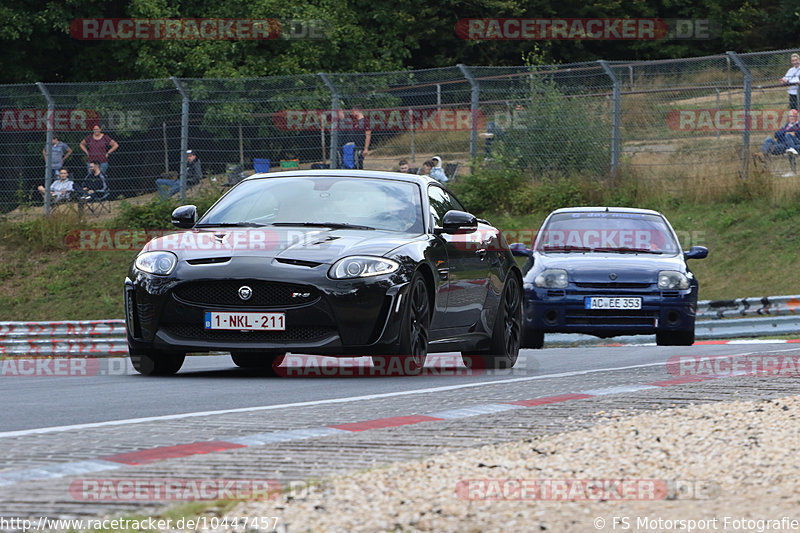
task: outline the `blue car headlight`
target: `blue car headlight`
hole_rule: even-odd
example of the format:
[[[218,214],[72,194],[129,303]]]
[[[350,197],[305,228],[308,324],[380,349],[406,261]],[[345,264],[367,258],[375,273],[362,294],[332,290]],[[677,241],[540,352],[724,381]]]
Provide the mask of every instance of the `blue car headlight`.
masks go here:
[[[140,253],[135,260],[135,267],[144,272],[157,275],[169,275],[174,269],[177,263],[177,257],[174,253],[165,251],[153,251]]]
[[[566,270],[562,269],[545,269],[534,278],[534,283],[538,288],[559,289],[566,288],[568,285],[568,275]]]
[[[400,265],[395,261],[381,257],[365,256],[350,256],[341,259],[332,266],[329,271],[329,277],[333,279],[348,279],[374,276],[392,273],[398,270]]]
[[[689,288],[689,278],[681,272],[669,270],[660,271],[658,277],[658,288],[661,290],[683,290]]]

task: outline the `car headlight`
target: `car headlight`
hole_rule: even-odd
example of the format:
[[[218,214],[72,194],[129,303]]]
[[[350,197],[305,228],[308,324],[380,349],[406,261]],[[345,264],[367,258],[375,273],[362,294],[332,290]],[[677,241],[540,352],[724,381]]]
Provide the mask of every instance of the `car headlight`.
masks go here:
[[[135,267],[140,270],[149,274],[164,275],[169,275],[174,269],[177,263],[177,258],[174,253],[165,251],[142,252],[135,260]]]
[[[666,290],[689,289],[689,278],[681,272],[675,271],[667,270],[665,271],[660,271],[658,277],[658,288],[662,290]]]
[[[381,275],[395,272],[401,266],[397,262],[386,258],[366,256],[353,256],[343,258],[336,262],[331,268],[328,275],[333,279],[348,279]]]
[[[566,288],[568,284],[568,278],[567,271],[563,269],[545,269],[534,278],[534,283],[537,287],[544,288],[550,288],[555,289]]]

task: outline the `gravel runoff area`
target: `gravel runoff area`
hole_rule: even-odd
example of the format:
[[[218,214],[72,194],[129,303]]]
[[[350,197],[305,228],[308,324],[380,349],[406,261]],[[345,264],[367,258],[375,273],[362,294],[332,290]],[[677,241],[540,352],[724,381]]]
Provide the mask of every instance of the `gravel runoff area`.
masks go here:
[[[696,405],[635,415],[618,412],[602,413],[602,421],[591,428],[461,451],[331,479],[295,494],[285,493],[274,501],[240,503],[227,516],[273,516],[279,518],[278,532],[402,531],[473,532],[551,531],[556,532],[626,531],[800,531],[800,395],[779,399]]]

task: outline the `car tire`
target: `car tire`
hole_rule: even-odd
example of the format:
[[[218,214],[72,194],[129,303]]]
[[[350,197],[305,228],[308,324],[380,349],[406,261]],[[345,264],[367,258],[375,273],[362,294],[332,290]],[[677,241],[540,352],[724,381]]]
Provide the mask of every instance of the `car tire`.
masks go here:
[[[542,330],[531,328],[524,328],[521,348],[538,349],[542,349],[544,345],[544,331]]]
[[[276,368],[282,364],[286,356],[285,352],[254,353],[252,352],[231,352],[231,357],[234,364],[240,368],[255,369],[266,371],[271,375],[277,375]]]
[[[134,350],[129,345],[129,356],[134,369],[142,375],[153,376],[162,376],[173,375],[179,371],[185,359],[185,353],[161,351],[157,350]]]
[[[401,320],[399,337],[396,351],[396,355],[382,356],[373,356],[373,364],[387,369],[392,372],[397,372],[402,375],[418,375],[424,366],[427,357],[427,353],[431,315],[431,308],[427,285],[421,273],[416,271],[410,282]]]
[[[695,333],[694,328],[690,330],[669,331],[657,332],[656,335],[656,344],[659,346],[690,346],[694,343],[695,337]]]
[[[469,353],[462,353],[462,360],[467,368],[506,369],[511,368],[516,364],[522,339],[522,306],[523,294],[520,281],[515,275],[511,274],[507,280],[502,293],[492,334],[489,350]]]

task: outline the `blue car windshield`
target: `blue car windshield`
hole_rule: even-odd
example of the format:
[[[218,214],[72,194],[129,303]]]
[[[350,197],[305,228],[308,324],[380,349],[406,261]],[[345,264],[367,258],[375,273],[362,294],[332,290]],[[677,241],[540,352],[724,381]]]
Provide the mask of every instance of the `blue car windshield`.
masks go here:
[[[261,225],[298,226],[328,226],[336,228],[375,229],[419,234],[424,231],[420,189],[415,183],[363,177],[296,176],[292,177],[273,177],[242,182],[228,193],[199,220],[198,226],[257,226]]]
[[[559,213],[551,216],[546,225],[537,237],[537,251],[545,253],[565,253],[569,252],[608,253],[677,254],[681,249],[668,225],[662,216],[655,214],[588,211]]]

